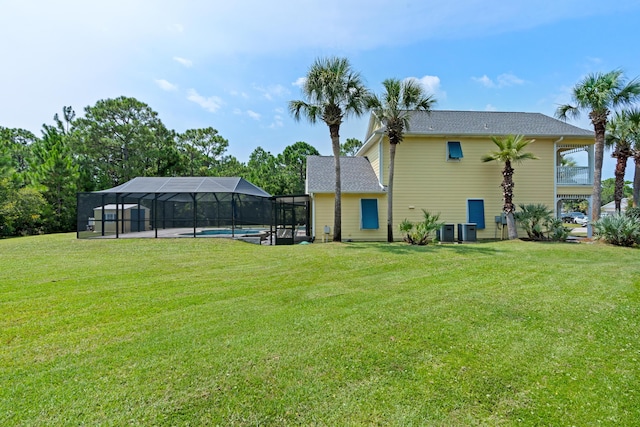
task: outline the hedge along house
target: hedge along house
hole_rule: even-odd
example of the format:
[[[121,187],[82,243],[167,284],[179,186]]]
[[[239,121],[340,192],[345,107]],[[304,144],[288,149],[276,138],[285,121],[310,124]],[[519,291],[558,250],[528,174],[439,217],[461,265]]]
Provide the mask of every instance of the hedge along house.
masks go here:
[[[139,177],[116,187],[105,190],[87,193],[78,193],[77,204],[77,238],[170,237],[209,235],[218,233],[234,235],[246,233],[245,229],[268,229],[274,226],[274,198],[262,189],[241,178],[233,177],[175,177],[171,178]]]
[[[536,140],[526,148],[539,158],[514,165],[514,204],[544,204],[560,215],[563,199],[586,199],[591,203],[594,157],[594,135],[592,131],[582,129],[539,113],[452,111],[432,111],[432,113],[414,112],[402,143],[397,148],[395,164],[393,228],[395,240],[400,240],[399,224],[405,219],[415,222],[423,220],[422,209],[439,214],[441,222],[457,224],[475,224],[478,238],[494,238],[501,234],[501,216],[503,205],[501,184],[503,165],[495,162],[483,163],[481,157],[496,149],[490,137],[513,134]],[[386,189],[389,166],[389,142],[382,129],[374,127],[374,121],[370,120],[364,144],[354,158],[341,157],[342,179],[350,177],[361,185],[360,190],[373,187],[372,176],[379,190],[366,192],[349,191],[348,184],[343,184],[342,239],[386,241]],[[312,203],[313,235],[318,238],[325,224],[333,224],[333,182],[326,164],[321,164],[309,157],[306,183]],[[380,228],[372,231],[362,228],[362,199],[377,199]],[[563,158],[570,156],[579,162],[580,166],[564,166]],[[333,157],[327,157],[322,161],[333,162]]]

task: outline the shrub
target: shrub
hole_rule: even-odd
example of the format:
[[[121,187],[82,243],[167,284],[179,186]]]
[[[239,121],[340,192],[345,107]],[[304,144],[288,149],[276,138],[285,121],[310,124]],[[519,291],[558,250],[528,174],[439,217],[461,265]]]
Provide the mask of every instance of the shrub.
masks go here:
[[[545,240],[562,241],[566,240],[571,230],[564,226],[561,219],[555,218],[552,211],[545,204],[530,204],[526,205],[520,204],[520,211],[515,214],[516,219],[521,227],[523,228],[529,238],[533,240]]]
[[[635,221],[640,221],[640,207],[628,207],[626,210],[625,215],[630,218],[637,220]]]
[[[594,231],[596,238],[614,245],[630,247],[635,245],[640,244],[640,222],[634,218],[626,215],[616,214],[604,217],[593,223]]]
[[[48,214],[47,210],[48,206],[45,199],[39,191],[30,187],[25,187],[15,191],[8,192],[6,200],[0,202],[0,236],[19,236],[41,234],[44,232],[44,219]]]
[[[547,222],[548,234],[548,238],[553,241],[566,241],[571,231],[571,229],[565,226],[563,221],[558,218],[552,218]]]
[[[443,223],[438,221],[439,219],[439,214],[432,214],[422,208],[424,216],[424,221],[414,224],[405,218],[400,224],[400,231],[406,236],[402,237],[404,241],[413,245],[424,245],[428,244],[430,240],[434,240],[430,235],[441,227]]]

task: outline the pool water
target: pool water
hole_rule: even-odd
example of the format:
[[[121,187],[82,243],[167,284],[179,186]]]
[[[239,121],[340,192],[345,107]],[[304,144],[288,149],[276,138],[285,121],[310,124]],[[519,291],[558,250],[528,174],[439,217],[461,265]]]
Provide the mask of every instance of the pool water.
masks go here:
[[[203,230],[195,234],[198,235],[230,235],[234,234],[236,235],[257,234],[262,232],[266,230],[258,229],[236,229],[233,233],[231,229],[214,229],[210,230]]]

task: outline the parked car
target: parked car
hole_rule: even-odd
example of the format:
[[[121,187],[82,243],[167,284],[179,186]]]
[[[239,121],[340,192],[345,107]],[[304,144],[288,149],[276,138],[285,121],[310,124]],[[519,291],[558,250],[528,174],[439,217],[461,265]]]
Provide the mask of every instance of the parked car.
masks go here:
[[[585,226],[589,223],[589,219],[586,215],[582,214],[581,215],[574,217],[574,223],[578,224],[584,227]]]
[[[567,213],[563,213],[561,217],[564,222],[571,223],[576,223],[575,219],[576,217],[585,216],[582,212],[571,212]]]

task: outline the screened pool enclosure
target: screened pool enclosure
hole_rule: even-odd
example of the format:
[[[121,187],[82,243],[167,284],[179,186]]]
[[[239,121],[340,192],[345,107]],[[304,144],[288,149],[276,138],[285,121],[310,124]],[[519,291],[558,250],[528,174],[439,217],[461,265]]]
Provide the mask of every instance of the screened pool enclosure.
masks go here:
[[[242,236],[268,239],[277,244],[293,243],[295,238],[290,242],[282,238],[280,242],[275,241],[279,235],[300,236],[299,240],[304,240],[309,234],[307,227],[308,208],[305,196],[274,197],[244,179],[235,177],[175,177],[171,178],[139,177],[111,189],[94,192],[78,193],[77,206],[77,237],[81,239],[93,238],[168,237],[238,237]],[[299,215],[282,215],[296,209]],[[292,230],[291,233],[278,232],[278,230]]]

